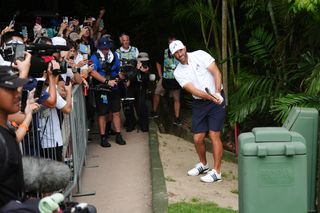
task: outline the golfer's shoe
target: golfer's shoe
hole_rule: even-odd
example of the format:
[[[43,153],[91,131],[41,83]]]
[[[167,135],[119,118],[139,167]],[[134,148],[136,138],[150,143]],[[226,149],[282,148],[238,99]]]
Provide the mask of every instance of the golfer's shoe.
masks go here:
[[[214,182],[218,182],[222,181],[221,176],[221,172],[220,174],[216,172],[217,171],[213,169],[210,171],[204,176],[199,179],[203,182],[211,183]]]
[[[197,164],[196,163],[195,167],[188,171],[188,175],[191,176],[196,176],[200,174],[207,173],[209,170],[208,164],[204,165],[201,162]]]

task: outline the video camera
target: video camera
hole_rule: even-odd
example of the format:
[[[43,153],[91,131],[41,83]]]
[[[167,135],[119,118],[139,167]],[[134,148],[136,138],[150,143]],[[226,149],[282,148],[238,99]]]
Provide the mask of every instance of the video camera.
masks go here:
[[[121,62],[122,62],[120,68],[120,72],[125,76],[125,80],[128,80],[133,78],[137,76],[138,73],[136,68],[137,64],[137,60],[133,59],[130,60],[126,59],[122,59]]]
[[[55,59],[52,55],[56,52],[65,51],[69,50],[67,46],[54,45],[44,44],[32,44],[28,45],[17,43],[4,44],[4,45],[0,47],[0,53],[5,61],[13,62],[17,60],[24,61],[24,50],[32,54],[30,72],[29,70],[29,75],[36,78],[42,76],[44,70],[46,70],[48,66],[48,63]],[[66,61],[60,62],[60,70],[55,70],[52,74],[57,75],[62,74],[67,72],[67,68],[68,66]]]
[[[141,61],[142,67],[146,69],[149,67],[149,61]]]

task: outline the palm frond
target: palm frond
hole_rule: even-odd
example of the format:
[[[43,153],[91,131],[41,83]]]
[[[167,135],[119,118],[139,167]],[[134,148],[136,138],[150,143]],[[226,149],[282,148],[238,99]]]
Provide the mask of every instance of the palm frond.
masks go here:
[[[252,31],[251,36],[247,44],[246,45],[250,54],[253,56],[254,63],[258,62],[263,64],[266,65],[272,64],[274,60],[273,57],[273,53],[275,46],[275,40],[272,34],[268,32],[261,27],[259,27]]]
[[[312,71],[311,75],[310,75],[305,79],[304,83],[306,86],[306,94],[311,95],[320,95],[320,63],[318,63],[314,68]]]
[[[270,101],[270,96],[268,94],[261,96],[251,97],[250,99],[242,101],[243,102],[238,102],[237,105],[231,104],[230,105],[230,109],[228,114],[230,123],[238,122],[239,123],[243,122],[247,117],[255,113],[262,113],[260,112],[267,110],[265,109],[269,109],[270,104],[269,99]]]
[[[292,108],[296,106],[299,107],[311,107],[320,110],[320,97],[316,95],[312,96],[309,96],[305,94],[287,94],[286,96],[276,99],[274,103],[271,107],[271,112],[272,112],[276,113],[275,120],[279,121],[283,123],[284,121],[287,117]]]
[[[275,79],[261,75],[258,75],[252,74],[246,71],[241,71],[236,77],[236,81],[235,87],[236,85],[236,91],[231,95],[231,99],[234,99],[235,103],[238,100],[242,101],[252,97],[268,94],[274,93],[275,84],[277,83]]]
[[[202,16],[204,22],[207,27],[211,20],[215,18],[213,11],[209,8],[207,4],[202,1],[204,0],[193,0],[195,1],[191,1],[186,5],[181,5],[175,10],[175,14],[174,19],[177,20],[182,20],[186,19],[196,24],[200,24],[201,20],[200,21],[200,16]]]

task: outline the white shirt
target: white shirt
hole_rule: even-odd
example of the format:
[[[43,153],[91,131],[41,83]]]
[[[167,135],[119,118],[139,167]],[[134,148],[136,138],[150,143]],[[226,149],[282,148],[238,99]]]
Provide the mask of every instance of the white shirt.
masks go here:
[[[39,124],[41,144],[42,148],[52,148],[58,146],[62,146],[63,144],[62,136],[60,126],[59,118],[57,113],[57,109],[61,109],[66,105],[66,101],[60,96],[58,92],[57,93],[57,97],[56,108],[45,108],[45,109],[41,111],[41,115]]]
[[[188,83],[192,83],[196,88],[200,90],[205,91],[205,87],[210,89],[211,93],[215,93],[215,84],[213,75],[208,70],[209,65],[215,62],[214,58],[206,52],[201,50],[188,53],[188,64],[183,64],[179,63],[176,68],[174,72],[175,79],[176,79],[182,88]],[[196,99],[200,99],[199,97],[192,95]]]

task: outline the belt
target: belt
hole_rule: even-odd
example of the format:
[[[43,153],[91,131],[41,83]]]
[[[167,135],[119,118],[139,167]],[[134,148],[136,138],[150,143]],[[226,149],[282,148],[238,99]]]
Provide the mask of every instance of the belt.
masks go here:
[[[199,102],[206,102],[210,101],[211,102],[210,100],[204,99],[195,99],[195,98],[192,100]]]

